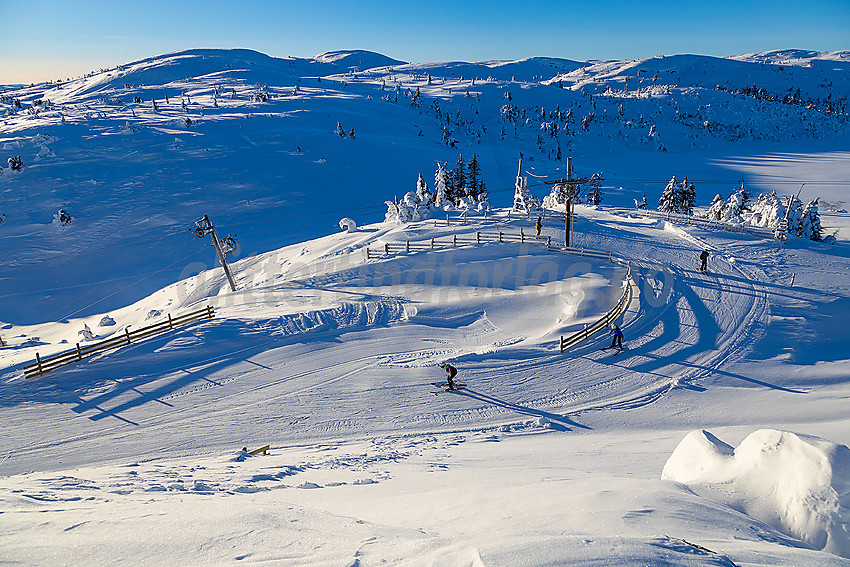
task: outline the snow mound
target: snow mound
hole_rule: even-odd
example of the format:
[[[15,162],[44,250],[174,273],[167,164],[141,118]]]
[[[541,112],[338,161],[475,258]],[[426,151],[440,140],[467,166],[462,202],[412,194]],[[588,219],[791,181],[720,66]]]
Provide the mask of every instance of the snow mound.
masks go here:
[[[769,429],[753,432],[735,450],[707,431],[693,431],[682,440],[663,467],[662,479],[713,489],[713,485],[722,484],[713,495],[725,500],[727,504],[817,548],[844,557],[850,557],[850,452],[847,446],[831,442],[817,437]]]

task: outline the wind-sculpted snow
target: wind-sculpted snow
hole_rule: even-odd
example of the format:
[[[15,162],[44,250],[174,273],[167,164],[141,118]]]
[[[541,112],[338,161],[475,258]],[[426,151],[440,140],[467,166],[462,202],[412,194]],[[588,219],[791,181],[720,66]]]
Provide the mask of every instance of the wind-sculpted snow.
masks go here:
[[[743,173],[747,190],[822,196],[822,211],[846,209],[847,119],[840,106],[848,81],[841,54],[808,54],[764,55],[769,64],[692,56],[576,64],[563,60],[403,65],[366,52],[334,52],[308,60],[278,59],[247,51],[193,50],[136,62],[57,84],[33,86],[0,95],[0,164],[20,155],[23,169],[0,171],[0,358],[0,499],[2,559],[21,563],[162,564],[203,565],[245,562],[291,565],[744,565],[845,566],[848,560],[813,548],[842,541],[824,518],[847,520],[840,459],[829,460],[834,494],[785,477],[773,494],[737,481],[703,490],[659,479],[665,461],[686,432],[705,427],[737,439],[763,428],[800,430],[797,440],[783,434],[775,463],[757,451],[766,480],[796,470],[824,479],[823,453],[849,443],[846,411],[850,253],[841,232],[834,246],[677,226],[618,208],[646,195],[651,204],[673,174],[696,183],[697,207],[738,187]],[[511,204],[519,151],[534,198],[550,192],[541,181],[561,178],[564,155],[573,156],[576,175],[605,174],[603,206],[577,206],[572,245],[630,260],[635,294],[621,320],[625,350],[610,349],[605,331],[561,354],[558,340],[596,321],[621,297],[624,266],[546,248],[564,241],[564,224],[546,219],[537,240],[533,218],[383,224],[384,202],[414,189],[418,170],[428,182],[435,165],[477,155],[494,207]],[[20,368],[41,356],[72,349],[80,337],[107,338],[210,304],[215,317],[25,381]],[[210,245],[187,230],[204,213],[241,247],[229,257],[238,289],[233,293]],[[523,233],[527,243],[472,243],[477,232]],[[731,457],[718,441],[694,467],[724,466]],[[457,368],[466,389],[444,392],[445,362]],[[235,461],[240,448],[268,445],[272,455]],[[747,501],[728,502],[708,490],[739,488]],[[822,217],[829,234],[848,220],[839,212]],[[782,499],[791,485],[817,498]],[[783,502],[794,502],[795,517],[774,514]],[[339,231],[342,216],[356,220],[357,232]],[[697,270],[701,251],[710,251],[707,273]],[[805,433],[836,441],[814,446]]]
[[[850,558],[850,505],[850,450],[847,446],[811,436],[776,430],[760,430],[750,435],[735,449],[705,431],[694,431],[684,438],[663,467],[662,478],[706,489],[704,494],[723,501],[818,549]]]

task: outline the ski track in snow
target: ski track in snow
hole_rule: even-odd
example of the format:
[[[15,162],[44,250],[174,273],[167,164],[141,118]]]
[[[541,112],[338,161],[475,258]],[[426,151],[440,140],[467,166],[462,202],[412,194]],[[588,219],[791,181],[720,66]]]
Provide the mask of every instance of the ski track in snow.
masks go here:
[[[593,232],[599,235],[599,246],[653,261],[634,262],[636,293],[623,321],[627,350],[615,356],[598,350],[606,340],[603,333],[561,355],[548,339],[531,343],[491,322],[486,309],[452,319],[410,316],[398,299],[387,298],[259,320],[219,318],[43,377],[37,387],[47,400],[70,408],[72,417],[38,434],[14,431],[17,444],[1,467],[24,471],[28,460],[38,461],[52,455],[64,463],[83,463],[80,456],[109,439],[116,444],[116,459],[126,451],[149,458],[164,450],[168,455],[186,455],[240,444],[246,432],[281,443],[390,434],[400,429],[412,433],[487,430],[530,419],[564,430],[586,427],[580,416],[589,411],[634,409],[656,401],[674,387],[693,387],[727,361],[741,356],[767,314],[765,292],[752,282],[758,279],[716,252],[708,275],[694,270],[698,249],[709,245],[672,226],[646,228],[642,222],[597,212]],[[429,385],[442,371],[434,367],[439,360],[453,360],[469,389],[437,400],[428,395]],[[48,416],[52,404],[29,406],[29,393],[11,390],[5,412]],[[349,278],[331,273],[309,282],[330,294],[350,284]],[[136,374],[154,356],[157,370]],[[421,261],[422,254],[390,260],[411,263]],[[174,440],[167,449],[158,446],[163,435]],[[656,299],[660,282],[667,282],[660,299]],[[391,287],[386,290],[402,295],[405,288]],[[87,375],[103,377],[90,383]]]

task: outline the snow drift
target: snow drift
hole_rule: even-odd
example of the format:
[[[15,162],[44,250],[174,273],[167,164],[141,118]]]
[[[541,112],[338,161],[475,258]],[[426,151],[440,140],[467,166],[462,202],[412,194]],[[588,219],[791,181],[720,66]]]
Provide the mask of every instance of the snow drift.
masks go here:
[[[817,437],[770,429],[763,429],[749,435],[736,450],[707,431],[692,431],[680,442],[663,468],[662,479],[710,488],[713,496],[725,501],[729,505],[761,520],[770,525],[819,549],[844,557],[850,557],[850,536],[847,531],[850,520],[850,451],[847,446],[831,442]]]

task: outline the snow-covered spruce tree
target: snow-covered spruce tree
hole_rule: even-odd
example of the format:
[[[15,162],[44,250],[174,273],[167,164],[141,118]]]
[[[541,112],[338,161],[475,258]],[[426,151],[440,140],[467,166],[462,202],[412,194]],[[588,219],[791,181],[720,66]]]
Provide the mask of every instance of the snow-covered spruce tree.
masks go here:
[[[536,211],[540,209],[540,205],[527,188],[527,177],[525,177],[518,175],[515,182],[515,192],[513,209],[521,211]]]
[[[346,131],[343,129],[340,122],[337,122],[336,128],[334,132],[336,134],[342,138],[345,138],[347,135]]]
[[[738,223],[746,222],[743,216],[749,209],[750,194],[744,189],[742,184],[741,188],[732,193],[723,206],[720,213],[720,220],[725,222]]]
[[[601,172],[597,172],[592,175],[588,183],[588,188],[586,192],[586,204],[597,206],[602,203],[603,193],[600,182],[604,180]]]
[[[456,204],[458,203],[460,199],[467,196],[467,185],[466,166],[461,153],[455,168],[451,170],[451,184],[453,191],[449,198]]]
[[[72,218],[68,212],[63,208],[62,208],[54,215],[53,222],[55,224],[62,227],[67,226],[72,223]]]
[[[20,171],[24,165],[20,156],[13,156],[8,158],[7,162],[9,166],[12,171]]]
[[[433,203],[433,196],[427,183],[423,178],[420,170],[418,177],[416,188],[416,193],[421,202],[428,203]]]
[[[689,183],[686,176],[679,186],[676,198],[676,212],[678,213],[690,215],[693,213],[693,208],[695,201],[695,187],[693,183]]]
[[[676,212],[678,187],[675,176],[673,176],[665,188],[659,200],[657,209],[662,212],[669,213]]]
[[[750,211],[745,214],[745,218],[748,223],[756,226],[775,229],[785,217],[787,209],[786,206],[781,199],[777,197],[775,190],[769,194],[760,194],[755,203],[750,206]]]
[[[477,160],[477,156],[473,153],[473,157],[467,166],[467,188],[466,195],[471,208],[480,211],[485,211],[490,209],[489,196],[487,192],[485,184],[481,176],[480,166]]]
[[[800,237],[809,239],[815,241],[822,242],[823,229],[820,220],[818,210],[818,197],[807,204],[803,210],[801,215],[797,233]]]
[[[451,209],[453,205],[447,194],[448,192],[447,182],[448,174],[445,165],[437,161],[437,169],[435,173],[434,200],[434,207],[445,210]]]
[[[711,204],[707,210],[705,214],[705,218],[715,221],[720,221],[722,217],[722,211],[724,204],[724,200],[720,194],[716,194],[716,195]]]
[[[799,235],[801,231],[800,230],[803,209],[801,200],[793,195],[782,199],[786,209],[786,216],[788,223],[788,234],[795,235]]]
[[[635,207],[638,209],[646,209],[648,205],[647,199],[646,197],[646,193],[644,193],[641,202],[634,198]]]
[[[476,154],[473,154],[472,158],[467,166],[467,187],[468,185],[467,194],[473,199],[478,200],[482,185],[480,163],[479,165]]]

